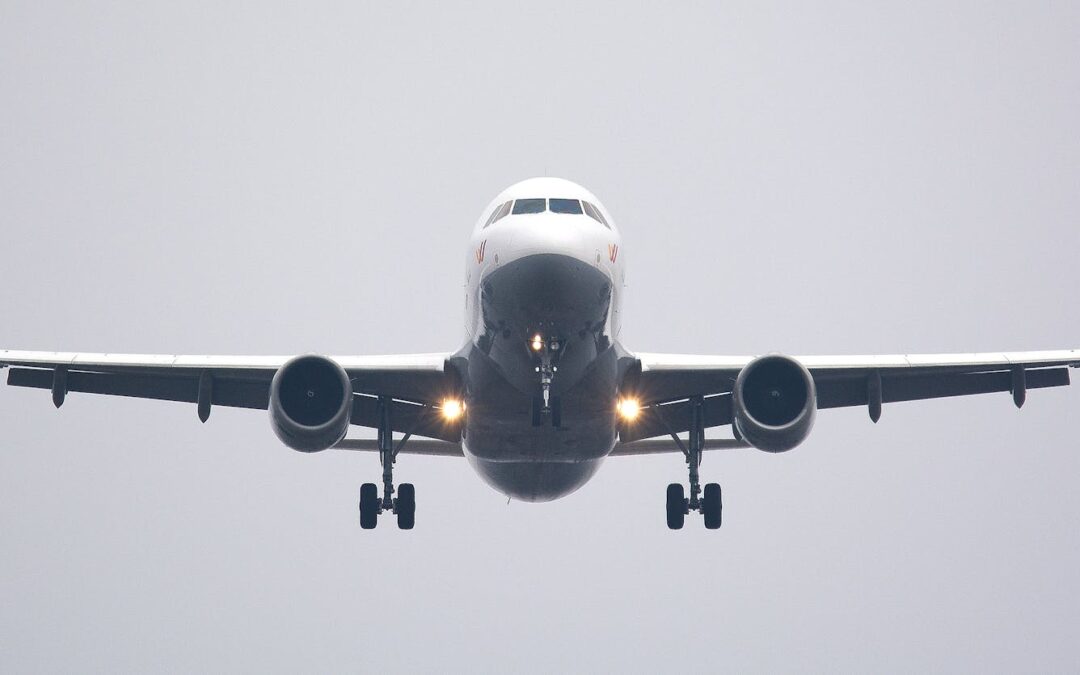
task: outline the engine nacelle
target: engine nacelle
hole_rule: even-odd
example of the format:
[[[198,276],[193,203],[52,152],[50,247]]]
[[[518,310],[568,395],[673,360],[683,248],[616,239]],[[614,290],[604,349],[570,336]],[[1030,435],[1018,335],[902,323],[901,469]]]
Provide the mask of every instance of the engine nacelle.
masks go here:
[[[274,376],[270,387],[269,410],[272,427],[279,439],[288,447],[303,452],[315,452],[327,449],[344,438],[350,422],[353,395],[351,382],[346,372],[333,360],[317,355],[303,355],[291,359],[280,368]]]
[[[733,391],[734,423],[742,437],[755,448],[774,453],[789,451],[804,441],[812,429],[816,414],[817,402],[814,381],[808,370],[796,359],[780,355],[767,355],[756,359],[745,366],[738,375]]]

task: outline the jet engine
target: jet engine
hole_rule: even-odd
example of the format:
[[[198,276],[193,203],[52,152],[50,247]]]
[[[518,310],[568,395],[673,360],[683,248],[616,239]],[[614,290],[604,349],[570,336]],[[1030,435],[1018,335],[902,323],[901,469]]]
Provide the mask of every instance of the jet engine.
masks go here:
[[[289,360],[275,373],[270,387],[269,410],[272,427],[279,439],[288,447],[303,452],[315,452],[325,450],[343,439],[349,426],[353,399],[351,382],[343,368],[331,359],[316,355],[302,355]]]
[[[813,427],[817,405],[814,381],[808,370],[798,360],[782,355],[767,355],[753,360],[742,369],[736,380],[733,392],[734,423],[742,437],[755,448],[774,453],[791,450],[805,440]]]

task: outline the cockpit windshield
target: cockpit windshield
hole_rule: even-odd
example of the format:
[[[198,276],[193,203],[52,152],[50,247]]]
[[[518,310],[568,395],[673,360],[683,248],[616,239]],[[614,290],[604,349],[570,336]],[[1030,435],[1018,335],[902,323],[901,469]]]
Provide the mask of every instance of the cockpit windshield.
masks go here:
[[[546,199],[540,198],[531,198],[529,199],[519,199],[515,201],[512,211],[513,215],[543,213],[546,209]]]
[[[494,210],[485,225],[485,228],[489,226],[498,220],[504,217],[509,213],[512,203],[512,201],[507,201]]]
[[[527,198],[505,202],[493,211],[484,227],[488,227],[508,215],[520,215],[544,213],[548,211],[552,213],[570,215],[586,215],[610,229],[610,227],[597,207],[588,202],[575,199],[559,198]]]
[[[580,201],[575,199],[565,199],[551,198],[549,201],[550,212],[564,214],[582,214],[582,209]]]
[[[610,226],[596,207],[588,202],[583,202],[584,209],[586,214],[587,215],[610,229]]]

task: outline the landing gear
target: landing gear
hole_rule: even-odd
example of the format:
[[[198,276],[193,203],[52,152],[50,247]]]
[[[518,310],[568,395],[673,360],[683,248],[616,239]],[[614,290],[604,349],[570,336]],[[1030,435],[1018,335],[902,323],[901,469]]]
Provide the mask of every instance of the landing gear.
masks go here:
[[[666,508],[667,524],[670,529],[677,530],[684,526],[685,518],[691,509],[689,500],[685,498],[684,486],[678,483],[668,484],[666,496]],[[703,494],[696,509],[702,513],[706,529],[717,529],[721,526],[722,518],[722,508],[721,487],[715,483],[709,483],[704,486]]]
[[[383,468],[383,494],[380,500],[377,486],[373,483],[366,483],[361,486],[359,507],[361,528],[366,529],[375,529],[379,514],[390,511],[396,514],[398,527],[402,529],[413,529],[415,521],[415,487],[409,483],[403,483],[397,488],[398,496],[394,499],[393,468],[397,452],[393,444],[390,412],[391,400],[382,396],[379,400],[379,410],[380,426],[378,430],[378,440],[380,460]],[[407,435],[402,444],[407,441]]]
[[[718,529],[721,525],[722,503],[720,486],[715,483],[706,484],[702,493],[699,470],[704,440],[703,401],[701,397],[696,397],[690,400],[691,421],[688,445],[684,446],[673,431],[672,436],[684,451],[688,467],[690,496],[686,499],[683,485],[676,483],[668,485],[666,496],[667,525],[670,529],[677,530],[683,527],[686,515],[691,511],[699,511],[703,516],[706,529]]]
[[[553,381],[558,371],[558,359],[561,353],[563,342],[557,337],[550,337],[546,341],[540,333],[536,333],[529,342],[529,347],[535,354],[535,370],[539,378],[539,396],[534,396],[532,407],[532,426],[537,427],[542,425],[545,418],[550,419],[551,425],[556,428],[561,427],[561,407],[559,398],[552,394]]]

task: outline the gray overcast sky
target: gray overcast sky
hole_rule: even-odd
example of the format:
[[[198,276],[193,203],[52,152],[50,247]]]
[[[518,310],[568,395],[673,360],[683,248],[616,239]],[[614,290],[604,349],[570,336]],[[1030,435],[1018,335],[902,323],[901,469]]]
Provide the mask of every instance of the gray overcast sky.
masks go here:
[[[299,3],[271,9],[260,3],[0,3],[0,347],[179,353],[376,353],[453,350],[461,344],[465,239],[481,207],[510,182],[547,173],[578,181],[597,193],[621,224],[629,270],[624,341],[630,349],[708,353],[872,353],[1013,350],[1080,346],[1080,7],[1075,3],[684,3],[529,3]],[[356,509],[359,485],[380,473],[374,456],[330,452],[308,457],[279,445],[263,413],[219,409],[203,427],[192,406],[74,395],[58,413],[46,393],[0,387],[0,671],[26,671],[702,671],[1064,671],[1080,669],[1080,495],[1077,490],[1080,388],[1033,392],[1021,413],[1005,395],[888,406],[876,427],[860,409],[824,413],[806,444],[779,457],[751,451],[707,455],[703,475],[724,485],[725,527],[667,532],[662,507],[665,484],[686,479],[678,457],[611,459],[580,492],[551,505],[508,504],[461,461],[404,457],[396,475],[417,485],[418,529],[360,531]]]

